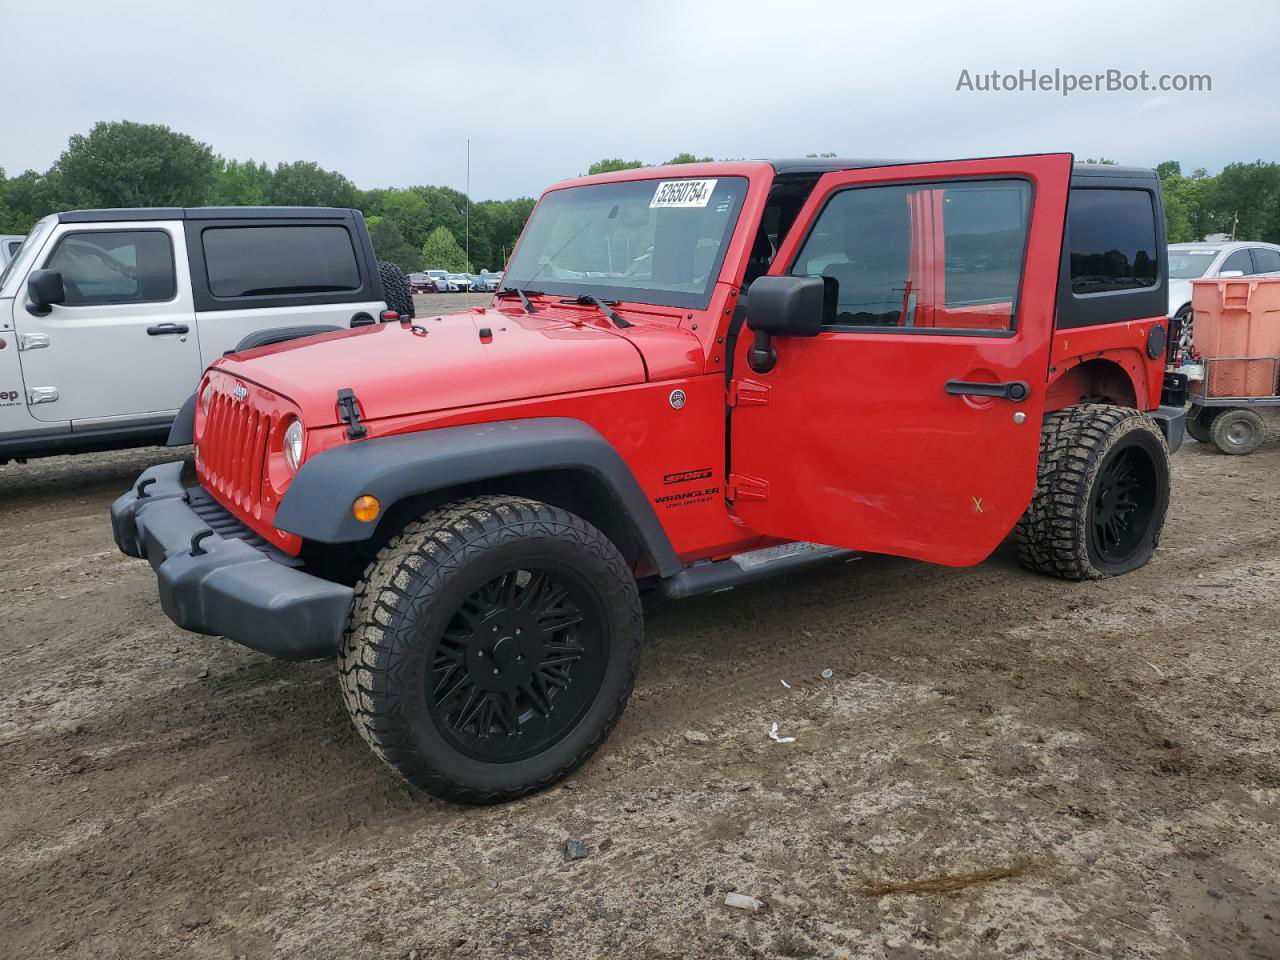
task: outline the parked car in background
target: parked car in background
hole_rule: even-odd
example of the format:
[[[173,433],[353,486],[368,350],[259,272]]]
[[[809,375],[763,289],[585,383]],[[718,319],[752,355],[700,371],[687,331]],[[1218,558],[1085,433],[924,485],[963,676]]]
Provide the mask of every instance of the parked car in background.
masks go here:
[[[449,284],[449,288],[450,292],[467,292],[471,290],[471,279],[468,274],[460,273],[449,273],[446,278]]]
[[[421,272],[415,272],[408,275],[411,291],[416,294],[423,293],[435,292],[435,282],[428,274]]]
[[[1263,275],[1280,275],[1280,245],[1255,241],[1233,241],[1229,242],[1199,242],[1170,244],[1168,249],[1169,265],[1168,313],[1175,345],[1174,359],[1186,358],[1190,352],[1192,336],[1192,280]]]
[[[495,292],[500,288],[502,277],[502,273],[482,273],[479,279],[482,281],[482,285],[479,289],[484,292]]]
[[[433,282],[435,292],[457,292],[457,286],[450,281],[450,275],[447,271],[441,270],[428,270],[424,272]]]
[[[14,257],[24,241],[25,237],[21,235],[0,235],[0,268],[2,268]]]

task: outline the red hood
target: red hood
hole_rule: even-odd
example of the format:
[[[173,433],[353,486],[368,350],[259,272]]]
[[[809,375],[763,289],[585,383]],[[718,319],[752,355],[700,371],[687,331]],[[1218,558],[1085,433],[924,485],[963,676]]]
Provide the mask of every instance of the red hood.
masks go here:
[[[366,420],[641,383],[646,380],[645,350],[661,354],[662,375],[671,374],[673,363],[694,374],[699,366],[696,338],[675,326],[638,323],[623,336],[575,311],[544,310],[533,316],[488,310],[416,319],[411,328],[392,322],[264,347],[223,358],[215,365],[228,373],[278,392],[298,405],[311,427],[337,423],[336,391],[347,386],[355,390]]]

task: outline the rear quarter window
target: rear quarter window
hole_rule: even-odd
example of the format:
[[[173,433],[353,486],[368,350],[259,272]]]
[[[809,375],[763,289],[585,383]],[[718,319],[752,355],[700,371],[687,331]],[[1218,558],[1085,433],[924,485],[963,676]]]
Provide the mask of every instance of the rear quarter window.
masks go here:
[[[356,252],[349,231],[341,225],[273,225],[256,226],[210,227],[202,231],[202,243],[210,290],[214,297],[229,298],[352,292],[362,287]]]
[[[1168,314],[1167,291],[1168,254],[1158,181],[1153,172],[1149,177],[1128,175],[1109,176],[1074,175],[1069,197],[1060,272],[1056,325],[1062,329],[1126,322],[1163,317]]]
[[[1157,235],[1155,213],[1151,194],[1144,190],[1106,189],[1082,189],[1072,191],[1068,214],[1071,291],[1075,294],[1094,294],[1152,287],[1157,283]]]

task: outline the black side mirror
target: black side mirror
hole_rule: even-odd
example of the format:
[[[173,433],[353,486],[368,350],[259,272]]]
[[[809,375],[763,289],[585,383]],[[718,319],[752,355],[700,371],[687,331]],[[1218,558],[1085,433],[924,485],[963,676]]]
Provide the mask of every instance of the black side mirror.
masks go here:
[[[61,272],[46,270],[33,270],[28,279],[28,297],[31,302],[28,306],[28,311],[37,316],[44,316],[50,313],[52,305],[64,303],[65,299],[65,290]]]
[[[818,276],[761,276],[753,282],[748,291],[746,325],[755,333],[755,340],[748,352],[748,362],[754,372],[766,373],[776,365],[777,355],[772,343],[773,336],[817,336],[824,324],[834,320],[836,283],[834,278]]]

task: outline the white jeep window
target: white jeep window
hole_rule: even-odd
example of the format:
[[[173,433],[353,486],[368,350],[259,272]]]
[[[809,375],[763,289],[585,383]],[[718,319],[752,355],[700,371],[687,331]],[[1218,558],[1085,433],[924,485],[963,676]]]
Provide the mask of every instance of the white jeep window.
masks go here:
[[[162,230],[126,230],[122,231],[90,231],[69,233],[61,238],[45,267],[62,275],[66,306],[78,306],[165,301],[172,299],[176,291],[176,279],[172,244],[169,234]]]

